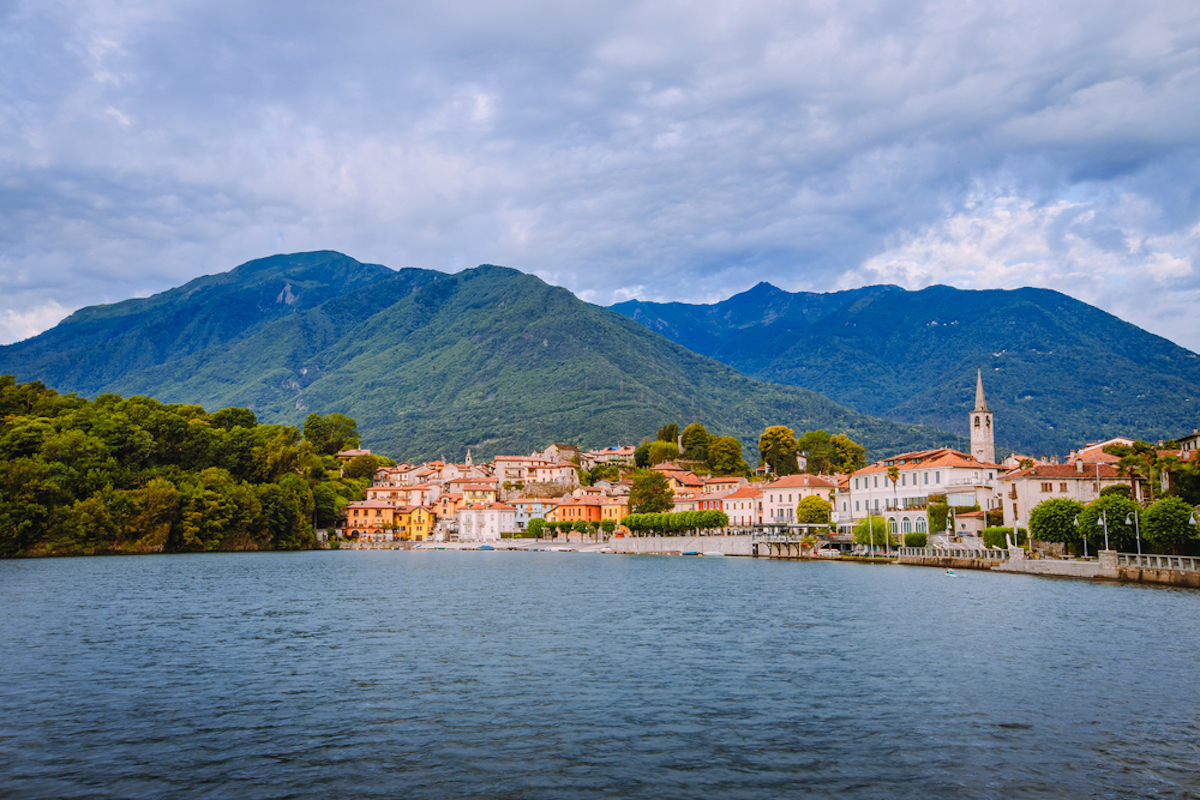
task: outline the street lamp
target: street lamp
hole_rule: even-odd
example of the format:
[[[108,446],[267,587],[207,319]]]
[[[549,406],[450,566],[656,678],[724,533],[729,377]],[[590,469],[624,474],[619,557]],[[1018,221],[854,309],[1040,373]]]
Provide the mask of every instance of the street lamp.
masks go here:
[[[1141,554],[1140,537],[1140,523],[1139,516],[1134,512],[1130,512],[1127,516],[1125,523],[1128,527],[1131,523],[1131,516],[1133,519],[1133,523],[1135,527],[1135,535],[1137,539],[1137,553],[1140,559]]]
[[[1105,538],[1105,549],[1106,551],[1110,549],[1109,544],[1108,532],[1106,518],[1106,510],[1102,510],[1099,518],[1097,522],[1097,526],[1103,526]]]
[[[1085,559],[1088,557],[1087,548],[1087,537],[1082,535],[1083,551],[1083,556]],[[1074,519],[1074,524],[1077,529],[1079,528],[1079,517],[1077,514]]]

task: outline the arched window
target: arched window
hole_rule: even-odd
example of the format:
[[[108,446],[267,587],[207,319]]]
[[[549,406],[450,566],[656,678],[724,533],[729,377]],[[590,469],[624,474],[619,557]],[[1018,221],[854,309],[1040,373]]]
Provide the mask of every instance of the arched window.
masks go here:
[[[924,517],[918,517],[916,521],[916,529],[918,533],[926,533],[926,521]]]
[[[897,532],[897,527],[895,518],[888,518],[888,529],[890,534],[895,535]]]
[[[902,532],[907,534],[912,532],[912,526],[910,518],[904,517],[902,521]]]

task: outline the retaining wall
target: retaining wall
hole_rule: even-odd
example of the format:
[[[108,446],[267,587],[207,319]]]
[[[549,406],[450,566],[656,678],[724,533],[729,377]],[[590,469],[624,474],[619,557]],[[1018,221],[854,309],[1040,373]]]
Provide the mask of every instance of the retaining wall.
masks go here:
[[[748,535],[736,535],[732,536],[684,536],[662,537],[616,537],[610,540],[608,544],[615,553],[648,554],[670,552],[718,552],[728,556],[751,556],[753,537]]]

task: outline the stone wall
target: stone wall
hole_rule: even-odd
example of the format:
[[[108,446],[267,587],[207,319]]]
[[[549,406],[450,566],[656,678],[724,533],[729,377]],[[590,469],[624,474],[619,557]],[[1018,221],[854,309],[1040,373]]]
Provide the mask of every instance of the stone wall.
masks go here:
[[[609,541],[609,545],[615,553],[648,554],[670,552],[698,552],[702,553],[717,552],[729,556],[751,556],[753,536],[745,535],[732,536],[683,536],[661,537],[615,537]]]

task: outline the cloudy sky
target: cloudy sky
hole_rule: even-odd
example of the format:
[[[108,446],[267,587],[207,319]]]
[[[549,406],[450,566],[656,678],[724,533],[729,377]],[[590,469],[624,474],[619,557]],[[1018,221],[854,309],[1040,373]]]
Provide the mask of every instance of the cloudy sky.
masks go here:
[[[440,3],[0,0],[0,343],[45,330],[77,307],[151,293],[273,253],[333,248],[363,261],[455,271],[484,262],[516,266],[604,305],[628,298],[711,302],[766,280],[788,290],[826,291],[875,283],[993,288],[1040,286],[1064,291],[1198,351],[1200,339],[1200,5],[1195,0],[864,2],[444,2]]]

